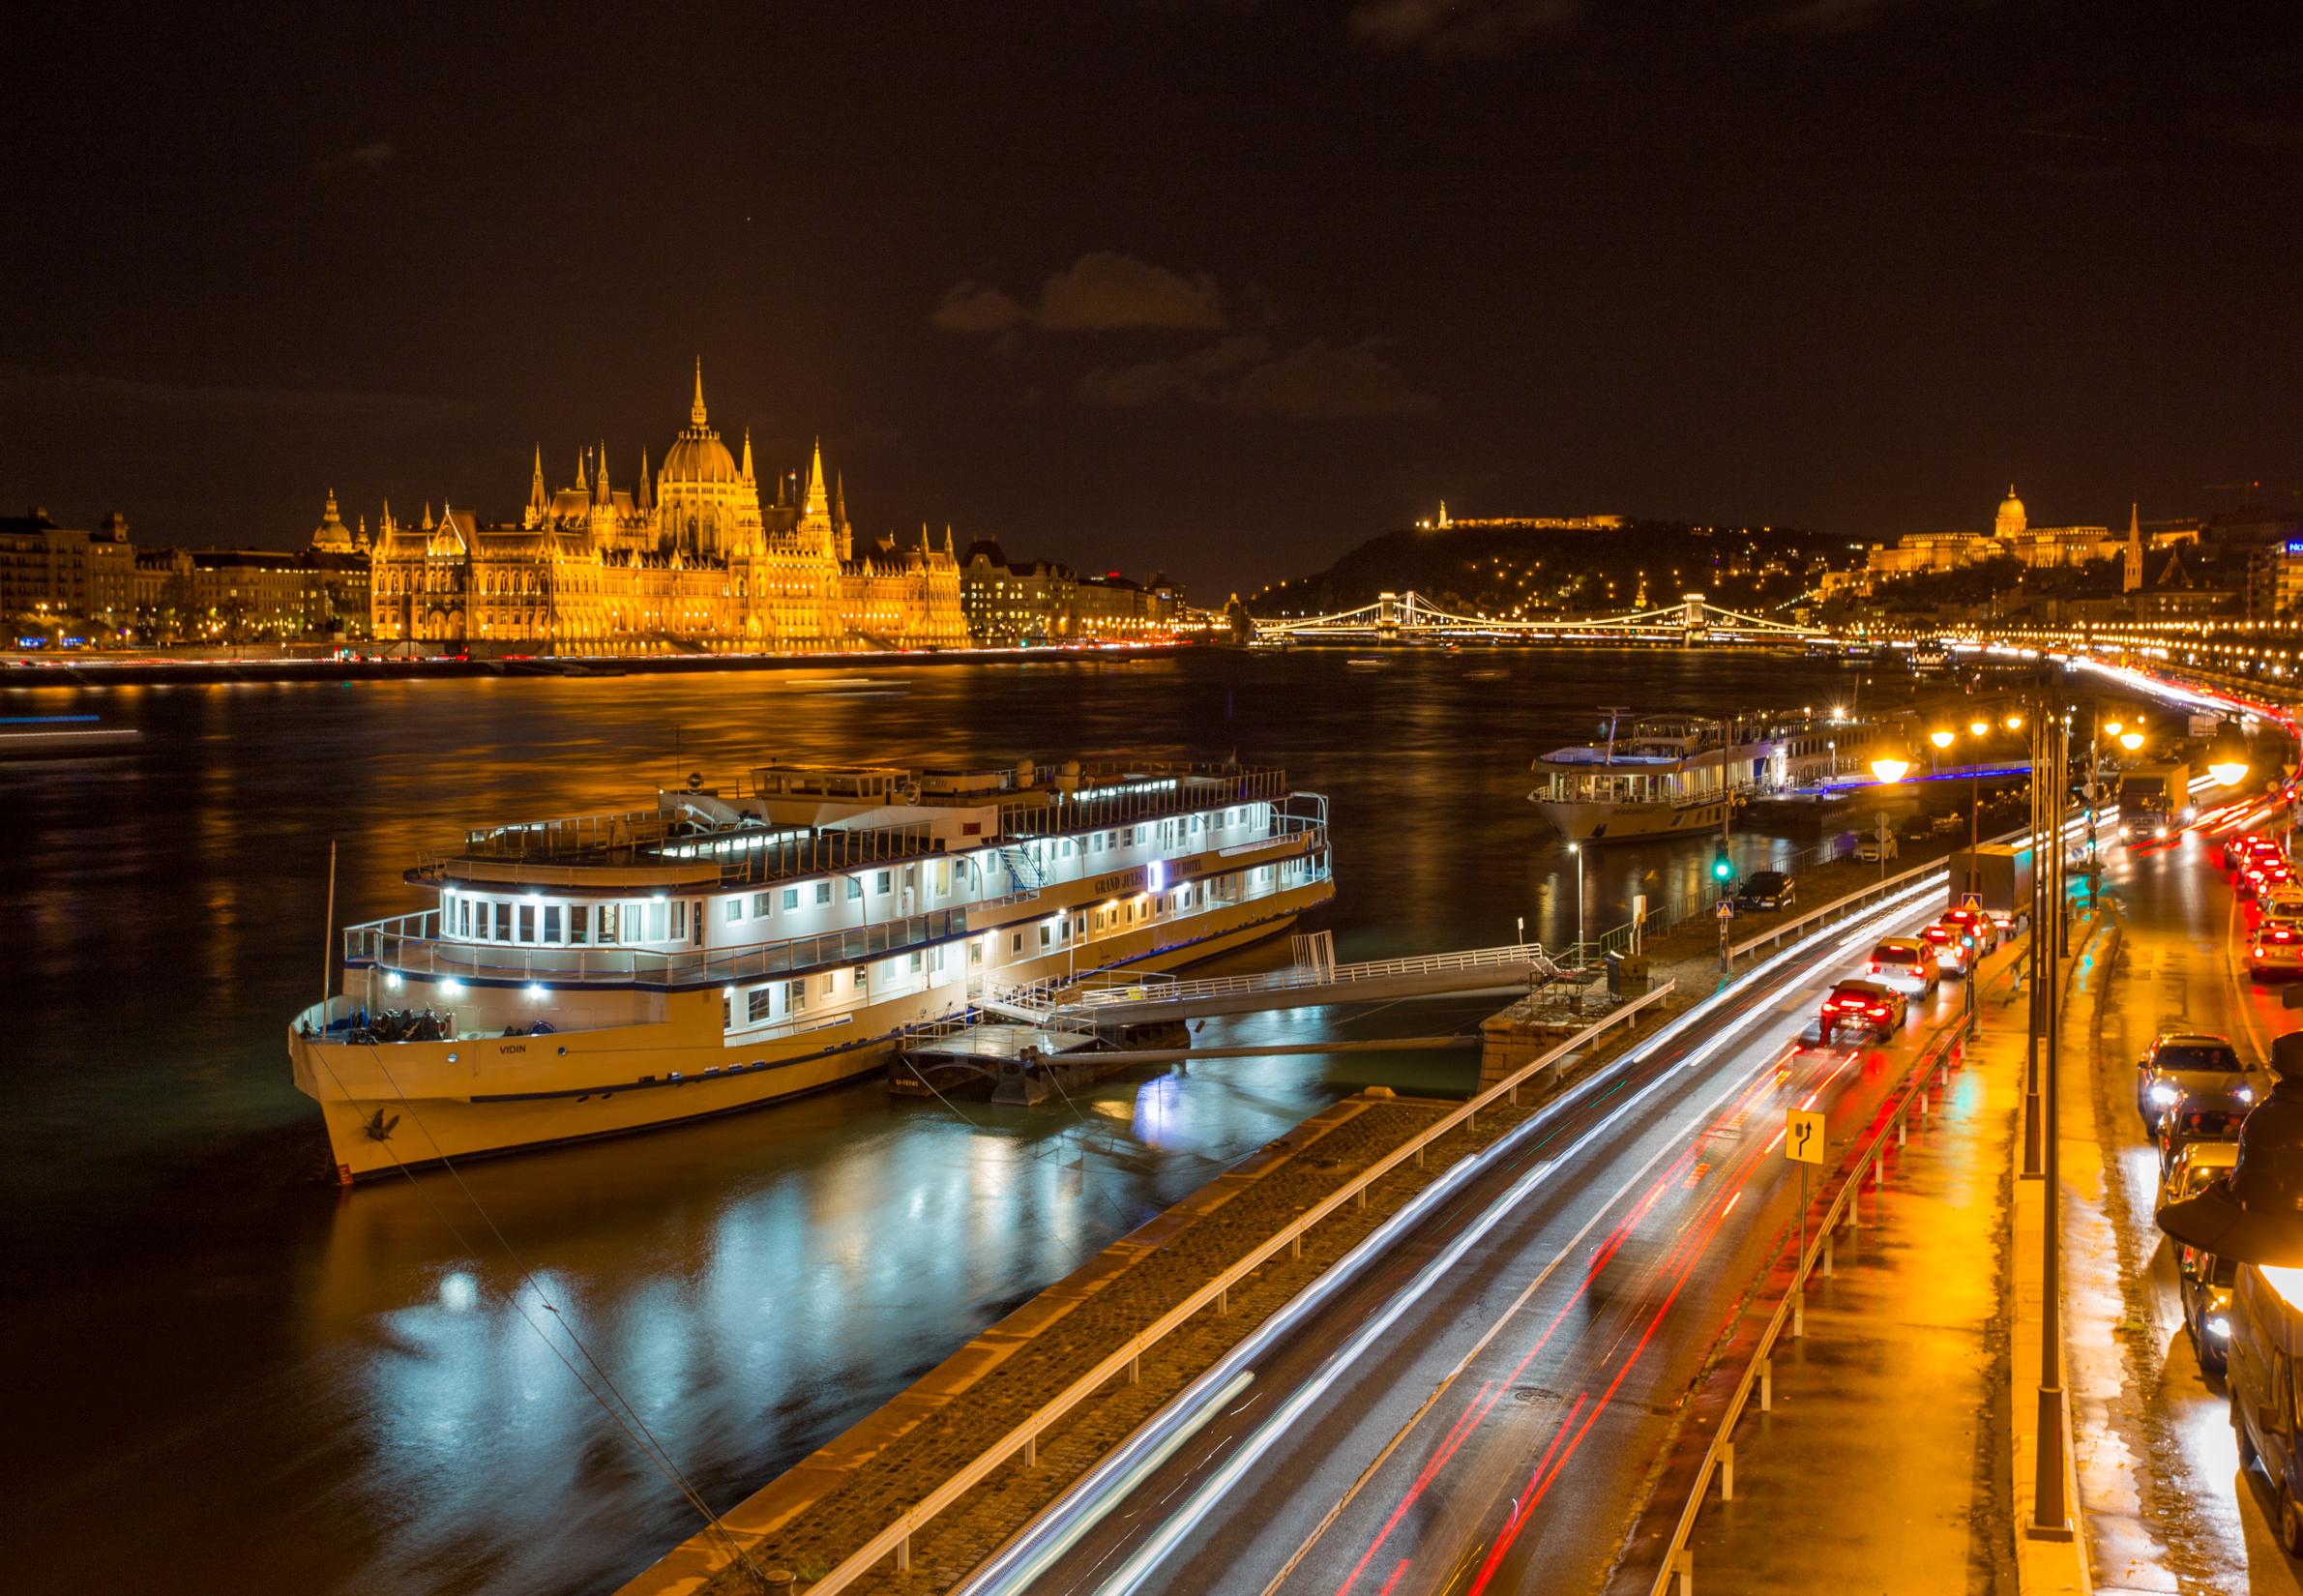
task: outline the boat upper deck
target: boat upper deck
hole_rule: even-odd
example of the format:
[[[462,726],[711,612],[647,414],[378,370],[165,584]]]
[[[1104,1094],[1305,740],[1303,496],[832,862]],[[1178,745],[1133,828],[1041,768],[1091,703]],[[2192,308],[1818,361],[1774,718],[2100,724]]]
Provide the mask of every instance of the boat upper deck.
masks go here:
[[[1284,771],[1278,768],[1171,762],[1038,764],[1027,760],[1012,769],[960,770],[888,766],[763,765],[750,773],[748,797],[731,799],[704,787],[660,792],[656,809],[507,824],[467,832],[459,848],[424,855],[409,875],[419,881],[497,880],[616,887],[641,883],[728,886],[784,880],[1180,815],[1239,803],[1281,802],[1291,796]]]

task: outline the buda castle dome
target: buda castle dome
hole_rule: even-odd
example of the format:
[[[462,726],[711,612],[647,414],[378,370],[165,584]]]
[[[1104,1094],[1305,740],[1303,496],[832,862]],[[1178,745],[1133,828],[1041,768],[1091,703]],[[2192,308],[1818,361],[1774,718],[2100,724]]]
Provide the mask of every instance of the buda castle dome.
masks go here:
[[[1994,524],[1994,536],[2003,539],[2022,537],[2027,529],[2027,515],[2023,505],[2011,483],[2007,495],[1999,504]]]

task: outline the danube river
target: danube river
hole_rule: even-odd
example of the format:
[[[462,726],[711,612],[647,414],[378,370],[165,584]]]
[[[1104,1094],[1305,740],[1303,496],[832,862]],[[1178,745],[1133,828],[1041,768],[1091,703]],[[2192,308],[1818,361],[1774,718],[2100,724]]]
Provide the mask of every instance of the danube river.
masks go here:
[[[1827,704],[1869,693],[1855,671],[1794,659],[1686,652],[1405,653],[1374,671],[1329,654],[667,676],[0,693],[0,714],[96,713],[144,733],[138,751],[106,758],[1,765],[11,1044],[1,1196],[17,1482],[0,1505],[10,1588],[80,1591],[524,1592],[606,1590],[696,1525],[677,1495],[562,1364],[513,1255],[711,1501],[726,1505],[861,1416],[1035,1289],[1319,1107],[1371,1081],[1460,1094],[1476,1074],[1468,1052],[1237,1060],[1110,1081],[1085,1101],[1030,1110],[890,1100],[873,1084],[688,1129],[466,1166],[461,1175],[338,1192],[314,1108],[290,1086],[283,1027],[320,989],[329,842],[340,844],[339,922],[422,906],[400,872],[465,825],[639,807],[691,771],[729,783],[754,755],[862,761],[1239,755],[1331,795],[1339,900],[1321,916],[1345,959],[1508,941],[1520,915],[1546,941],[1573,935],[1575,871],[1523,800],[1532,754],[1592,734],[1598,705],[1697,711]],[[1629,894],[1693,891],[1708,841],[1597,852],[1584,886],[1593,932],[1626,919]],[[1470,1013],[1308,1014],[1211,1023],[1206,1040],[1451,1029]],[[1739,839],[1739,864],[1755,869],[1858,818],[1824,811],[1788,835]]]

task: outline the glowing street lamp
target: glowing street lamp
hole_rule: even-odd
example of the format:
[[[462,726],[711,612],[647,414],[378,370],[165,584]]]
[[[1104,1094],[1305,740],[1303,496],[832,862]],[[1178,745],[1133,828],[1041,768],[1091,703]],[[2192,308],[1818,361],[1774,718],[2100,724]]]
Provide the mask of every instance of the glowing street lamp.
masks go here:
[[[2234,785],[2248,774],[2249,762],[2247,747],[2235,723],[2226,722],[2218,731],[2208,750],[2208,766],[2210,773],[2220,784]]]
[[[1930,740],[1937,750],[1949,750],[1957,735],[1951,728],[1939,728],[1930,732]]]

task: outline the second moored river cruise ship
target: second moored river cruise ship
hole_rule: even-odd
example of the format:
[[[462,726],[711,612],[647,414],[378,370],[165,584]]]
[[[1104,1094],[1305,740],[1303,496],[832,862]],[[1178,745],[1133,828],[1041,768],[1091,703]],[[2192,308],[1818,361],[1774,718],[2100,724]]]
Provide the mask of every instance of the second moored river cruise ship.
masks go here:
[[[296,1086],[321,1104],[340,1180],[453,1158],[627,1131],[750,1107],[841,1081],[882,1064],[907,1026],[961,1014],[1017,988],[1115,968],[1166,970],[1277,933],[1333,895],[1324,797],[1291,790],[1284,771],[1231,765],[1029,763],[979,771],[769,764],[751,773],[748,797],[702,789],[660,792],[654,810],[499,826],[468,833],[460,847],[422,858],[406,878],[438,896],[437,907],[345,930],[343,991],[297,1016],[288,1032]]]

